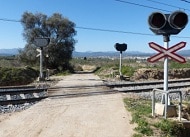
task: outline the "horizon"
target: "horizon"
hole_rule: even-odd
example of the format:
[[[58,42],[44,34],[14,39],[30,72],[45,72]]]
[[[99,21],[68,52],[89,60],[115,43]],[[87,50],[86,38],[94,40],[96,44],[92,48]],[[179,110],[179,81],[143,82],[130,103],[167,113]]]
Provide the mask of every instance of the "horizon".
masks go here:
[[[73,53],[76,52],[75,53],[79,52],[77,53],[115,53],[120,52],[116,50],[114,51],[76,51],[74,49]],[[14,48],[10,49],[12,48],[8,49],[1,49],[0,47],[0,54],[13,54],[15,51],[16,49],[18,51],[20,49],[22,48]],[[135,51],[127,51],[127,50],[123,52],[123,54],[127,53],[134,54],[138,53],[141,54],[156,54],[159,52],[155,51],[149,52],[137,51],[133,50]],[[176,51],[176,53],[181,52],[185,52],[190,51],[190,49],[182,49],[178,51]],[[10,53],[11,49],[13,53]],[[6,52],[1,52],[4,51]]]

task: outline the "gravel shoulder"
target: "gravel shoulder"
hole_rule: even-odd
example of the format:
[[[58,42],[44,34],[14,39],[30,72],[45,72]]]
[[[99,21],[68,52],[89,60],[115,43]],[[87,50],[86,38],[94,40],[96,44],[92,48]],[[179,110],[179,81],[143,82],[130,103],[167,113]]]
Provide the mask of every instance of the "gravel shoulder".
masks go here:
[[[0,137],[24,137],[28,136],[33,137],[131,137],[134,133],[133,128],[135,126],[130,124],[131,116],[129,112],[127,112],[124,106],[123,99],[122,95],[118,93],[119,94],[100,95],[84,97],[68,98],[48,98],[34,105],[28,109],[20,112],[5,114],[0,114]],[[92,74],[73,74],[73,75],[62,77],[60,81],[55,85],[58,86],[84,85],[101,83],[101,80],[96,76]]]

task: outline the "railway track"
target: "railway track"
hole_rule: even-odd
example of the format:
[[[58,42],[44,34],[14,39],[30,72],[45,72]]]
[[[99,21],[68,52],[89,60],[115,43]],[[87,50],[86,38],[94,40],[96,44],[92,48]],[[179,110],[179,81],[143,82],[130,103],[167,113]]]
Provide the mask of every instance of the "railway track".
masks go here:
[[[1,87],[0,90],[0,105],[8,105],[12,104],[11,105],[27,103],[38,101],[42,99],[47,97],[47,88],[37,88],[34,86],[14,86],[10,87]]]
[[[155,88],[159,89],[163,89],[163,84],[164,84],[163,80],[161,81],[154,81],[138,82],[107,82],[105,83],[108,87],[113,88],[119,91],[120,92],[144,92],[151,91]],[[190,87],[190,79],[179,79],[177,80],[169,80],[168,83],[168,88],[169,90],[176,89],[186,88]]]
[[[112,94],[120,92],[144,92],[151,91],[155,88],[159,89],[163,89],[163,81],[157,81],[137,82],[125,82],[119,81],[121,82],[105,82],[102,84],[83,86],[67,86],[61,87],[37,88],[33,86],[26,86],[6,87],[1,87],[0,90],[0,105],[19,104],[34,102],[48,97],[50,98],[63,97],[67,98],[71,97],[90,96],[104,94]],[[168,82],[169,84],[168,88],[171,89],[177,89],[190,87],[190,79],[181,79],[179,80],[172,80]],[[56,93],[58,94],[53,94]]]

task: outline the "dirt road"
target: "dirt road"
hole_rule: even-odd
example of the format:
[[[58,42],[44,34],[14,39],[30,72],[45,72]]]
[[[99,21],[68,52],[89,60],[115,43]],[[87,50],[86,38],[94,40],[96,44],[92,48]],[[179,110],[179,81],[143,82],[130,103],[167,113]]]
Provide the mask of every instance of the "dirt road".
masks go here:
[[[34,105],[25,111],[8,114],[0,114],[0,137],[131,137],[134,132],[133,130],[134,126],[130,124],[131,117],[124,107],[123,99],[121,94],[110,94],[106,95],[100,95],[84,97],[68,98],[48,98]],[[96,76],[92,74],[75,74],[61,78],[62,80],[56,85],[60,86],[77,85],[93,84],[102,83],[100,79]]]

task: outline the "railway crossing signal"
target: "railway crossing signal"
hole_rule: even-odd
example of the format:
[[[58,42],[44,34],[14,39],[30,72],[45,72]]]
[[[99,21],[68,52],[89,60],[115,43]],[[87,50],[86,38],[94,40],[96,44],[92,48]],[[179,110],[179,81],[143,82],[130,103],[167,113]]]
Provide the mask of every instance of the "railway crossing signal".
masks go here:
[[[122,52],[126,50],[127,48],[127,44],[123,43],[123,44],[116,43],[115,46],[116,50]]]
[[[36,46],[42,48],[40,47],[44,47],[48,45],[50,41],[50,38],[38,38],[40,37],[34,39],[34,43]]]
[[[159,53],[154,56],[151,57],[147,60],[150,62],[154,62],[162,58],[164,58],[164,91],[168,92],[168,58],[172,58],[177,61],[183,63],[185,63],[186,62],[184,58],[176,54],[175,51],[176,51],[184,47],[185,47],[186,43],[185,42],[181,42],[169,48],[170,35],[175,35],[182,31],[184,29],[188,22],[188,15],[185,13],[181,11],[176,11],[170,14],[164,14],[160,12],[153,12],[148,18],[148,22],[150,30],[154,33],[158,35],[163,35],[164,41],[164,47],[162,47],[157,44],[152,42],[150,43],[149,44],[150,47],[158,51]],[[162,95],[162,103],[168,104],[170,102],[164,102],[164,95]]]
[[[170,14],[164,14],[160,12],[155,12],[150,15],[148,19],[149,26],[152,32],[153,31],[155,34],[160,35],[171,35],[171,34],[175,35],[179,33],[182,29],[184,29],[188,21],[188,15],[185,13],[181,11],[176,11]]]
[[[184,63],[186,62],[185,58],[184,58],[181,56],[175,53],[178,50],[184,47],[185,47],[186,43],[187,42],[181,42],[167,49],[153,42],[151,42],[150,41],[149,46],[152,48],[159,52],[159,53],[149,58],[148,57],[148,61],[152,63],[157,61],[162,58],[169,57],[180,63]]]
[[[36,57],[40,56],[40,80],[44,80],[43,71],[43,47],[47,46],[49,44],[50,40],[50,38],[35,38],[33,44],[41,49],[37,49],[37,53],[38,51],[39,53]]]
[[[122,52],[126,50],[127,48],[127,44],[123,43],[123,44],[116,43],[114,46],[117,51],[120,51],[120,62],[119,67],[120,79],[123,79],[122,72],[121,71],[122,63],[121,59],[122,57]]]

